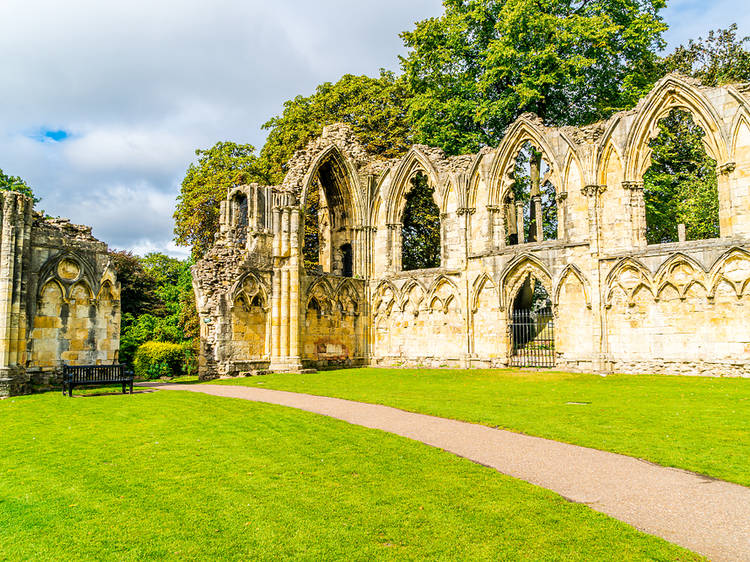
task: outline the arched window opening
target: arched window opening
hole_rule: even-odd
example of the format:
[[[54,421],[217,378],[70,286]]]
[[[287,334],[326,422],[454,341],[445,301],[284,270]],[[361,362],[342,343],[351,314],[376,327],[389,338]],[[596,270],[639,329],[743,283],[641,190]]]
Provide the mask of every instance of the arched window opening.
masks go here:
[[[248,224],[248,200],[246,194],[238,193],[232,197],[232,214],[234,227],[242,228],[246,228]]]
[[[254,307],[259,308],[263,308],[264,305],[262,297],[259,295],[255,295],[253,299],[252,298],[251,306]]]
[[[315,297],[311,297],[308,303],[307,307],[308,311],[312,311],[312,312],[316,313],[318,318],[321,316],[321,307],[319,302]]]
[[[321,264],[320,255],[321,251],[320,236],[321,210],[321,190],[319,182],[315,181],[307,194],[304,212],[303,255],[304,265],[307,270],[321,270]]]
[[[353,252],[352,247],[350,243],[344,243],[340,249],[341,253],[342,267],[342,273],[341,273],[343,277],[353,277]]]
[[[410,270],[436,268],[441,266],[441,234],[440,211],[433,198],[434,190],[430,185],[425,174],[418,173],[411,179],[412,187],[406,197],[406,202],[402,217],[402,270]]]
[[[538,242],[557,239],[558,221],[556,191],[550,180],[551,168],[548,162],[543,159],[543,154],[530,143],[526,141],[521,148],[516,158],[514,169],[514,180],[510,190],[504,201],[506,228],[506,245],[513,245],[528,242]]]
[[[348,244],[351,252],[351,232],[352,202],[344,168],[332,158],[320,166],[306,196],[305,207],[303,254],[305,267],[309,270],[320,273],[342,274],[343,266],[342,247]]]
[[[643,176],[646,219],[646,239],[649,244],[675,242],[681,239],[680,233],[684,225],[685,240],[699,240],[720,237],[718,187],[715,161],[707,154],[702,140],[706,132],[694,122],[689,112],[673,108],[658,124],[659,134],[648,143],[652,150],[651,165]]]
[[[550,297],[541,282],[529,273],[514,298],[511,310],[510,328],[511,342],[511,362],[512,366],[533,367],[553,367],[555,363],[554,330],[554,321]]]

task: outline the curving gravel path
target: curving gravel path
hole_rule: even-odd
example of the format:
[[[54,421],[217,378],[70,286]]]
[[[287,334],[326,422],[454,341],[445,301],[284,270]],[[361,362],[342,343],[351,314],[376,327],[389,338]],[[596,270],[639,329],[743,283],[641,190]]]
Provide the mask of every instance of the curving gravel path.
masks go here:
[[[493,468],[505,474],[551,490],[572,501],[581,503],[642,530],[692,550],[713,560],[750,561],[750,488],[676,469],[663,467],[630,457],[491,428],[485,426],[408,412],[390,407],[304,394],[246,387],[208,385],[156,384],[139,384],[167,390],[180,390],[281,405],[317,413],[369,428],[378,429],[419,441]]]

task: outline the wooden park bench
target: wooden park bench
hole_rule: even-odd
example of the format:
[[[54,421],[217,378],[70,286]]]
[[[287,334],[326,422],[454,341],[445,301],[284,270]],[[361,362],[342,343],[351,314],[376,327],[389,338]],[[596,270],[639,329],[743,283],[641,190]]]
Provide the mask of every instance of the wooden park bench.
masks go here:
[[[133,373],[125,370],[125,365],[94,365],[72,366],[65,365],[63,368],[63,395],[68,391],[68,396],[72,396],[72,391],[75,386],[102,386],[114,384],[122,384],[122,393],[126,393],[126,388],[129,384],[130,394],[132,394],[134,377]]]

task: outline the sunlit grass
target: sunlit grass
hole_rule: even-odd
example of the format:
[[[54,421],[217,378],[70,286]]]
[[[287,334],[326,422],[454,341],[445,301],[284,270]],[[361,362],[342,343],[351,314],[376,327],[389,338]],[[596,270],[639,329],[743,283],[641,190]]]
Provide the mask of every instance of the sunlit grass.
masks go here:
[[[260,377],[213,381],[219,384],[243,385],[308,393],[388,405],[407,410],[483,424],[646,459],[663,465],[677,467],[748,485],[750,479],[750,380],[692,377],[615,375],[609,376],[547,372],[523,372],[508,370],[408,370],[368,368],[307,374],[277,374]]]
[[[189,393],[160,391],[130,395],[84,396],[70,399],[54,393],[0,401],[2,436],[0,503],[0,560],[144,560],[148,559],[235,560],[301,559],[306,560],[432,559],[539,560],[693,560],[697,556],[556,495],[449,454],[403,438],[288,408]]]

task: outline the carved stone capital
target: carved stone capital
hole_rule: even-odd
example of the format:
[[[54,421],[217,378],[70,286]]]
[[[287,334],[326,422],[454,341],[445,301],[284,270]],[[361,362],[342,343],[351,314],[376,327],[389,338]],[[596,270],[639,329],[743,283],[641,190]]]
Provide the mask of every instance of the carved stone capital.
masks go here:
[[[634,191],[642,191],[644,187],[643,181],[623,181],[622,184],[623,189]]]
[[[584,196],[591,197],[595,197],[602,194],[606,191],[607,187],[606,185],[601,185],[591,184],[583,187],[581,191]]]
[[[733,172],[736,168],[736,163],[734,162],[728,162],[720,166],[718,166],[717,170],[720,175],[727,175]]]
[[[386,225],[388,229],[392,231],[397,230],[402,228],[402,223],[390,223]]]
[[[558,203],[562,203],[564,201],[568,198],[568,193],[566,192],[561,192],[556,195],[556,200]]]
[[[488,212],[493,213],[502,211],[502,206],[496,205],[487,205],[486,207],[488,211]]]
[[[462,207],[458,209],[457,208],[457,213],[459,216],[464,215],[471,215],[475,213],[477,209],[473,208],[466,207]]]

